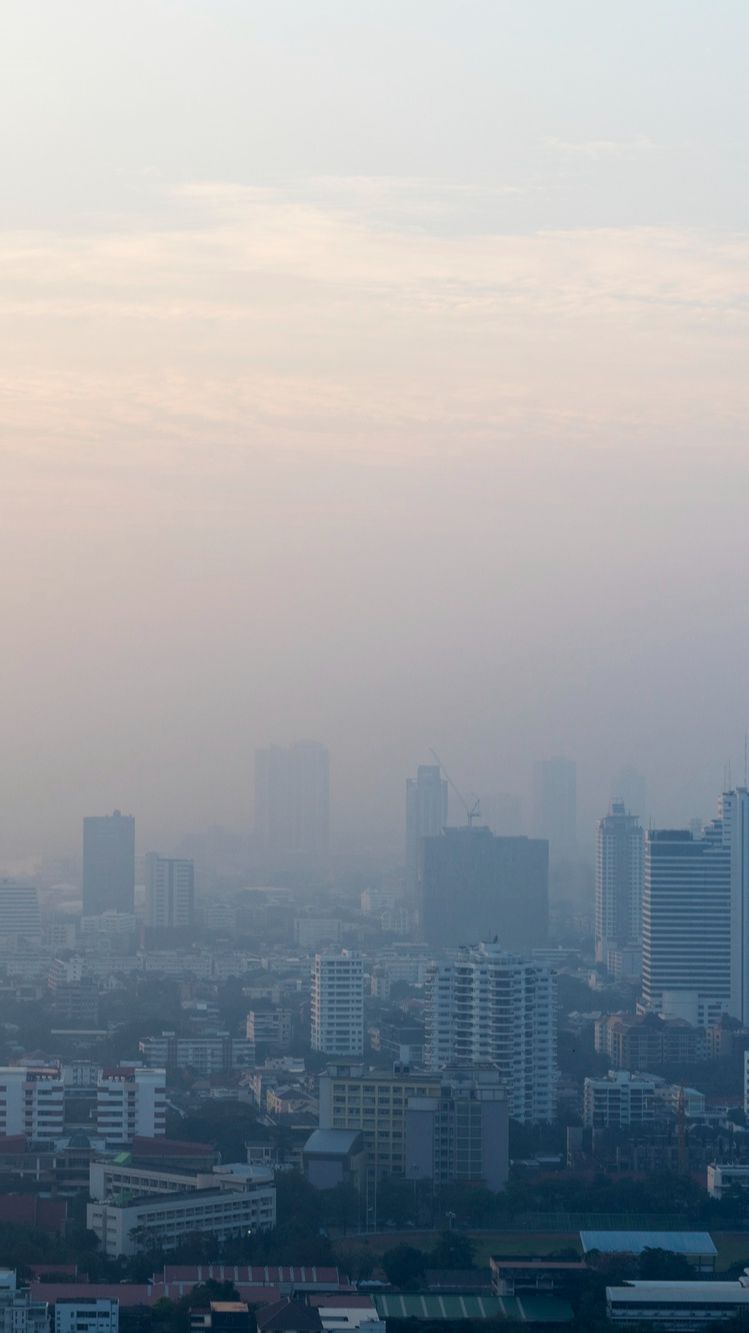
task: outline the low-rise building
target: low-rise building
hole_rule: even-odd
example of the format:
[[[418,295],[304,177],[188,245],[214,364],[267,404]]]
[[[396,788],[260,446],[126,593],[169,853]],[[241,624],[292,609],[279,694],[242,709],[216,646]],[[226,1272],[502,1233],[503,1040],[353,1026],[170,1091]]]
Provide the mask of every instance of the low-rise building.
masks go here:
[[[749,1164],[720,1164],[712,1163],[707,1166],[706,1181],[707,1192],[710,1197],[720,1200],[729,1192],[739,1190],[744,1191],[749,1190]]]
[[[637,1077],[624,1070],[611,1070],[605,1078],[586,1078],[584,1082],[583,1103],[583,1120],[585,1125],[595,1128],[620,1128],[655,1120],[655,1084],[653,1080]]]
[[[271,1009],[253,1009],[248,1013],[246,1023],[246,1038],[256,1046],[261,1044],[277,1051],[287,1050],[291,1044],[292,1034],[292,1017],[291,1010],[282,1006]]]
[[[616,1014],[600,1018],[595,1025],[595,1045],[597,1053],[606,1055],[614,1068],[642,1072],[657,1071],[664,1066],[691,1064],[704,1054],[704,1041],[701,1031],[682,1019],[665,1019],[654,1013],[644,1015]]]
[[[684,1333],[692,1329],[700,1329],[717,1322],[745,1320],[749,1311],[749,1281],[746,1277],[736,1281],[646,1281],[634,1280],[623,1285],[606,1287],[607,1318],[614,1323],[656,1327],[675,1333]]]
[[[118,1333],[119,1325],[119,1301],[105,1298],[58,1298],[54,1305],[54,1333]]]
[[[219,1188],[153,1195],[143,1195],[123,1201],[95,1201],[87,1205],[87,1226],[97,1237],[103,1252],[110,1258],[127,1257],[151,1248],[174,1249],[189,1235],[208,1234],[220,1240],[275,1226],[275,1184],[266,1181],[261,1183],[250,1182],[245,1189]]]
[[[253,1067],[255,1059],[255,1045],[253,1040],[246,1037],[231,1037],[227,1031],[214,1031],[188,1037],[179,1037],[173,1032],[163,1032],[159,1035],[143,1038],[139,1043],[139,1050],[145,1064],[148,1068],[166,1068],[191,1069],[203,1076],[208,1076],[215,1073],[225,1073]]]

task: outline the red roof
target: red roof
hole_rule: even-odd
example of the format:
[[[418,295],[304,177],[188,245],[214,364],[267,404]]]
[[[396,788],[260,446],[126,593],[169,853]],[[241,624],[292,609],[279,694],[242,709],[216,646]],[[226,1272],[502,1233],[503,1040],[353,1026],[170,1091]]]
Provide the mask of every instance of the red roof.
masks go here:
[[[27,1147],[27,1141],[25,1135],[14,1135],[10,1136],[0,1136],[0,1154],[20,1154],[25,1152]]]
[[[29,1194],[5,1195],[0,1193],[0,1224],[30,1225],[49,1232],[61,1233],[64,1229],[67,1218],[67,1200],[49,1199]]]
[[[189,1293],[193,1284],[186,1285],[185,1290],[171,1288],[160,1282],[149,1284],[125,1283],[121,1284],[63,1283],[32,1281],[30,1287],[33,1301],[45,1301],[53,1305],[57,1300],[72,1299],[107,1299],[118,1300],[121,1306],[153,1305],[162,1298],[178,1299],[180,1295]],[[241,1297],[247,1304],[261,1305],[277,1302],[282,1295],[278,1289],[262,1286],[241,1285]]]
[[[252,1266],[215,1263],[202,1265],[165,1265],[162,1274],[154,1274],[154,1281],[162,1281],[167,1284],[178,1282],[195,1284],[209,1280],[230,1281],[236,1284],[240,1282],[262,1285],[273,1284],[347,1286],[347,1280],[342,1277],[337,1267],[299,1266]]]

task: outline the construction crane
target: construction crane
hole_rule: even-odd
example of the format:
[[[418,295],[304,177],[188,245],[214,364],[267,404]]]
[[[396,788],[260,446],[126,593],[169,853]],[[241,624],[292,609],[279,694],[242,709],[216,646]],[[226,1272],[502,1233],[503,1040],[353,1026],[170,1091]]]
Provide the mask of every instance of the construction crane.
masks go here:
[[[466,811],[466,821],[469,828],[472,828],[473,820],[481,818],[480,799],[476,797],[471,805],[467,801],[450,776],[436,751],[430,746],[430,752],[451,788],[453,790]]]

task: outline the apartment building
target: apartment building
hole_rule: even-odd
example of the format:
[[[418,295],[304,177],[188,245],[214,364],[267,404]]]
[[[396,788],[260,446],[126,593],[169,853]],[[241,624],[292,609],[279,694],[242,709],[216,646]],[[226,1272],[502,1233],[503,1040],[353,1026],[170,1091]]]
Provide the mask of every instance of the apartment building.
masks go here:
[[[361,955],[348,950],[315,954],[312,973],[311,1018],[311,1044],[313,1050],[334,1056],[362,1056],[364,1048],[364,1020],[363,961]]]
[[[500,1070],[507,1091],[511,1116],[522,1123],[552,1122],[556,1111],[557,1066],[556,1059],[556,976],[550,968],[505,952],[499,945],[483,943],[477,947],[460,948],[453,959],[432,965],[427,974],[425,1022],[425,1063],[433,1069],[492,1063]]]
[[[166,1134],[166,1073],[164,1068],[146,1068],[142,1066],[120,1066],[113,1069],[103,1070],[97,1083],[96,1133],[110,1146],[131,1143],[135,1137],[153,1138]]]
[[[413,1073],[406,1069],[388,1071],[368,1069],[364,1064],[330,1064],[319,1080],[319,1128],[324,1129],[341,1129],[361,1131],[368,1156],[369,1169],[377,1176],[406,1176],[406,1113],[410,1097],[439,1098],[441,1086],[441,1075],[432,1073]]]
[[[54,1308],[54,1333],[119,1333],[119,1300],[97,1297],[86,1298],[81,1296],[72,1298],[56,1297]]]
[[[53,1139],[62,1135],[64,1127],[64,1097],[65,1093],[63,1073],[60,1066],[19,1066],[0,1067],[0,1138],[21,1135],[33,1140]]]
[[[626,1071],[610,1071],[605,1078],[586,1078],[584,1082],[583,1105],[583,1120],[585,1125],[597,1128],[621,1128],[651,1122],[656,1118],[656,1086],[654,1080],[635,1076]]]
[[[163,1032],[159,1035],[146,1037],[139,1042],[139,1051],[147,1068],[164,1068],[191,1069],[205,1077],[215,1073],[228,1073],[253,1066],[255,1061],[255,1043],[245,1037],[233,1038],[226,1032],[215,1032],[187,1037],[179,1037],[173,1032]]]

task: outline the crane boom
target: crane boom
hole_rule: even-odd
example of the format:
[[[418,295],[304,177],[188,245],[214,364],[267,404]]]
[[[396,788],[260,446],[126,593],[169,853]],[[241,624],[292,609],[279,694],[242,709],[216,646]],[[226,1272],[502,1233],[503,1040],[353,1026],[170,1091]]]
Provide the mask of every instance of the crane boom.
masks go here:
[[[480,798],[475,798],[471,806],[456,785],[444,765],[436,751],[429,746],[431,754],[436,761],[439,768],[443,774],[449,785],[455,793],[466,811],[467,823],[470,829],[474,820],[480,818],[481,813],[480,806]]]

